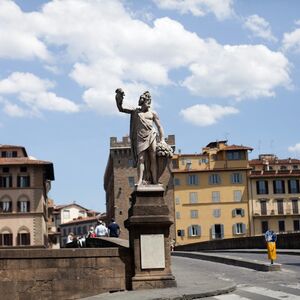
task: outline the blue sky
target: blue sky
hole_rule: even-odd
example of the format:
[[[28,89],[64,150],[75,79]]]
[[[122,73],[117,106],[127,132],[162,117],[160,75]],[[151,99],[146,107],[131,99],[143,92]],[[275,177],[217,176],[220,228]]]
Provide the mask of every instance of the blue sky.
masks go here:
[[[25,146],[30,156],[54,162],[55,178],[50,195],[57,204],[76,202],[88,208],[105,211],[105,196],[103,188],[103,176],[109,153],[109,138],[114,135],[120,139],[129,133],[129,118],[117,111],[114,98],[116,88],[121,87],[126,91],[125,105],[136,105],[140,94],[146,90],[151,91],[154,109],[158,112],[166,135],[175,133],[177,149],[184,153],[197,153],[211,141],[227,139],[229,144],[241,144],[255,148],[249,158],[254,158],[263,153],[273,153],[282,158],[292,157],[300,158],[299,116],[300,110],[300,2],[296,0],[214,0],[160,0],[136,1],[94,0],[16,1],[0,0],[0,143]]]

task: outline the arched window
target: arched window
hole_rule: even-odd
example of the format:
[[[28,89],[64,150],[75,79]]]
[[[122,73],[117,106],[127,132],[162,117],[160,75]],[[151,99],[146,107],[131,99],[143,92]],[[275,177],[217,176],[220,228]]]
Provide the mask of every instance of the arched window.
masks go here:
[[[0,246],[13,246],[13,236],[12,232],[9,227],[5,227],[0,230]]]
[[[12,202],[10,198],[6,196],[4,196],[4,197],[0,199],[0,212],[6,213],[11,212],[12,212]]]
[[[17,206],[17,210],[18,212],[25,213],[30,212],[30,202],[27,197],[23,196],[22,196],[18,199]]]
[[[18,232],[17,239],[17,245],[22,246],[30,245],[30,232],[28,228],[26,227],[21,227]]]

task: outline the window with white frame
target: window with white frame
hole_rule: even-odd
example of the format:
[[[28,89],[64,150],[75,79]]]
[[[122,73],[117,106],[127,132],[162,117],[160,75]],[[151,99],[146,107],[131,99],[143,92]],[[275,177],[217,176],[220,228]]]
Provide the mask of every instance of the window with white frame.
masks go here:
[[[180,219],[180,212],[178,211],[176,211],[176,219]]]
[[[200,225],[192,225],[188,227],[188,231],[189,237],[196,237],[201,235],[201,229]]]
[[[18,176],[17,179],[17,186],[22,188],[29,187],[30,185],[30,177],[28,176]]]
[[[198,210],[191,210],[190,213],[191,218],[198,218]]]
[[[237,184],[242,183],[242,174],[238,172],[234,172],[236,173],[232,173],[231,176],[231,181],[233,184]]]
[[[180,204],[180,198],[179,197],[175,197],[175,204],[178,205]]]
[[[242,200],[242,191],[240,190],[234,190],[233,192],[234,196],[233,194],[234,200],[236,202],[241,202]]]
[[[180,184],[180,179],[175,177],[174,180],[174,186],[179,186]]]
[[[187,184],[190,185],[198,185],[198,175],[193,174],[189,174],[187,177]]]
[[[8,198],[5,197],[2,201],[1,199],[0,206],[0,210],[3,212],[11,212],[12,210],[12,201]]]
[[[25,213],[30,211],[30,202],[27,200],[23,200],[25,199],[18,201],[18,204],[19,212]]]
[[[233,233],[236,235],[241,234],[245,234],[246,232],[246,225],[243,223],[237,223],[233,225]]]
[[[13,187],[12,186],[12,176],[6,175],[2,176],[0,176],[0,187],[5,188]]]
[[[221,209],[213,209],[213,215],[215,218],[219,218],[221,215]]]
[[[220,202],[220,192],[218,191],[212,191],[212,202],[216,203]]]
[[[237,208],[232,211],[232,216],[234,217],[239,216],[244,217],[245,215],[245,210],[241,208]]]
[[[221,178],[219,174],[210,174],[209,179],[209,184],[220,184],[221,182]]]
[[[198,203],[198,193],[196,192],[190,192],[189,195],[189,200],[190,204],[193,204]]]
[[[211,235],[212,239],[220,239],[224,238],[224,225],[222,224],[214,224],[213,226],[212,224],[211,231]]]

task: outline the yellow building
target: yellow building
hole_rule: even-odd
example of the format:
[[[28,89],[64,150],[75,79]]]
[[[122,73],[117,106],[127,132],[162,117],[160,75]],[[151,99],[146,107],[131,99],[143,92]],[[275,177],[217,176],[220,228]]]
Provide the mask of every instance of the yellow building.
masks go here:
[[[234,145],[228,146],[227,141],[211,142],[204,148],[202,154],[179,154],[174,156],[173,161],[174,191],[176,232],[176,245],[219,239],[246,236],[250,234],[249,227],[247,174],[250,170],[248,162],[248,151],[253,149],[248,147]]]
[[[257,159],[249,161],[252,168],[250,175],[250,197],[251,235],[259,235],[265,233],[266,229],[271,229],[276,232],[291,232],[300,230],[300,219],[299,206],[300,188],[299,184],[300,176],[300,160],[296,159],[278,159],[275,155],[269,154],[263,154]]]

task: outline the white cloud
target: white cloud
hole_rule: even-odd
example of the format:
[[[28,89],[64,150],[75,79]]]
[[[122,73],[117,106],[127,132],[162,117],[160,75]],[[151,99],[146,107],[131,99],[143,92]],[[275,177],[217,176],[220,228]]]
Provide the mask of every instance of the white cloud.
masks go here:
[[[208,97],[233,97],[239,100],[249,98],[270,97],[275,95],[274,89],[280,86],[290,87],[289,67],[289,63],[285,56],[279,52],[273,52],[263,45],[222,46],[214,42],[208,47],[209,52],[204,55],[196,62],[190,65],[191,75],[184,80],[182,84],[194,94],[199,96]]]
[[[9,16],[0,12],[0,17],[9,21],[1,23],[0,31],[26,37],[29,36],[45,47],[45,56],[30,44],[28,52],[20,54],[13,51],[5,51],[13,58],[35,58],[40,59],[45,68],[54,72],[67,69],[71,78],[79,85],[85,89],[82,96],[85,105],[103,114],[115,113],[114,91],[118,87],[123,87],[129,99],[135,104],[142,91],[172,84],[180,84],[197,96],[232,97],[239,99],[275,95],[275,89],[281,86],[288,87],[290,82],[288,61],[281,52],[273,52],[264,46],[256,45],[224,46],[211,39],[207,41],[187,30],[178,22],[169,18],[156,19],[150,25],[135,18],[124,7],[121,1],[113,0],[69,0],[48,2],[37,12],[25,13],[12,1],[0,0],[1,5],[6,5],[10,12]],[[14,93],[19,95],[21,102],[34,105],[40,109],[58,109],[62,111],[78,111],[78,106],[52,94],[43,94],[54,88],[50,82],[35,80],[31,77],[32,86],[19,83],[17,87],[8,82],[2,81],[2,94],[9,90],[19,88]],[[225,10],[223,6],[232,9],[232,1],[191,1],[200,7],[218,7],[220,17]],[[186,78],[182,77],[180,82],[171,82],[170,73],[179,69],[190,71]],[[27,89],[38,89],[39,84],[43,84],[38,91],[28,91],[30,96],[24,94]],[[51,61],[45,61],[50,54],[50,48],[52,54]],[[40,98],[31,96],[38,93]],[[5,46],[0,42],[0,49]]]
[[[48,51],[46,45],[39,39],[37,29],[32,26],[33,25],[30,19],[33,14],[24,14],[14,2],[9,0],[0,0],[0,58],[21,59],[31,59],[36,57],[43,60],[51,60],[51,55]]]
[[[298,143],[293,146],[288,147],[288,151],[293,153],[300,154],[300,143]]]
[[[187,108],[182,110],[181,111],[180,113],[186,121],[195,125],[203,127],[212,125],[216,123],[221,119],[226,116],[234,114],[236,114],[239,112],[236,108],[227,106],[213,105],[209,106],[204,104],[199,104]]]
[[[234,15],[233,6],[233,0],[224,0],[220,1],[210,0],[153,0],[159,8],[172,10],[176,10],[183,14],[190,13],[196,16],[203,16],[209,13],[213,13],[219,21],[231,17]]]
[[[289,33],[284,33],[283,41],[282,42],[283,51],[292,50],[296,52],[300,52],[300,28],[299,28]]]
[[[265,19],[255,14],[248,17],[245,21],[245,27],[249,29],[252,33],[253,35],[269,41],[277,41],[277,39],[272,33],[270,25]]]
[[[47,91],[55,86],[50,80],[44,80],[30,73],[25,73],[15,72],[5,79],[0,80],[0,95],[4,95],[6,97],[13,95],[17,97],[20,103],[27,108],[22,108],[19,104],[13,103],[7,99],[5,101],[4,111],[11,116],[17,116],[19,117],[27,115],[38,115],[40,111],[46,110],[55,111],[59,111],[68,113],[79,112],[79,106],[70,100],[57,96],[52,92]]]

